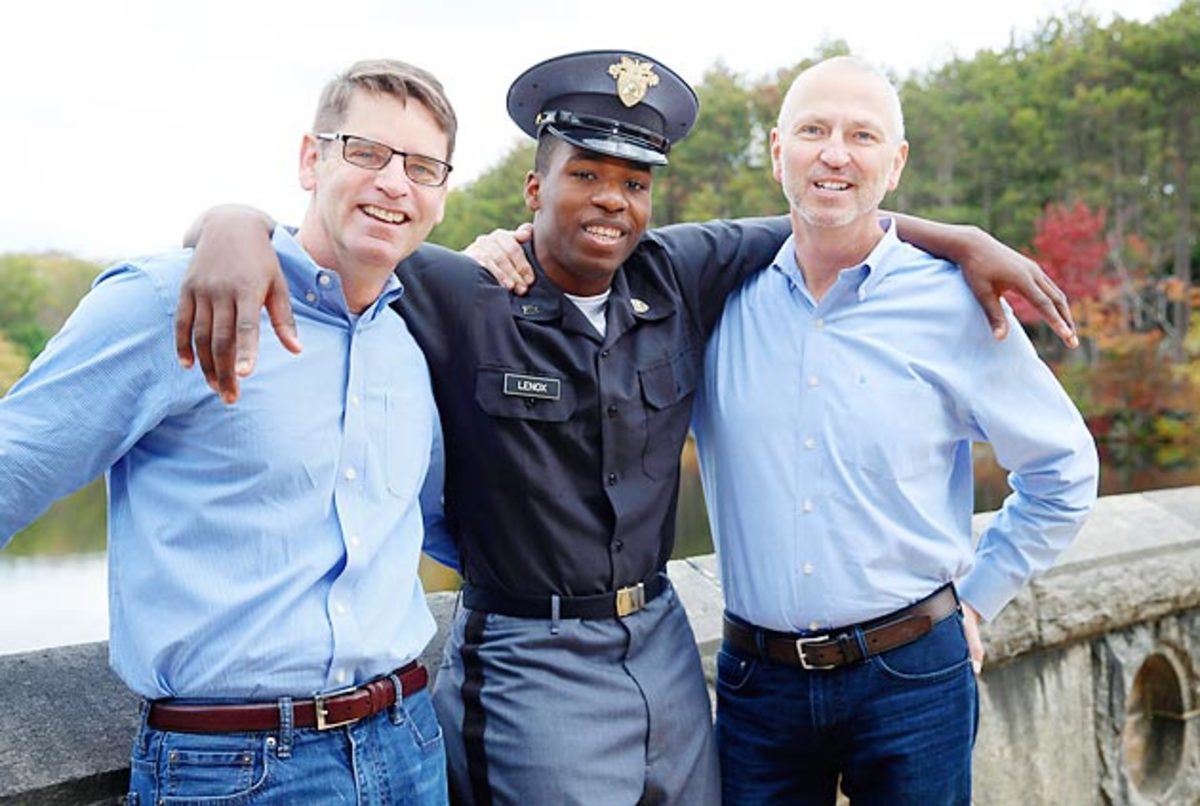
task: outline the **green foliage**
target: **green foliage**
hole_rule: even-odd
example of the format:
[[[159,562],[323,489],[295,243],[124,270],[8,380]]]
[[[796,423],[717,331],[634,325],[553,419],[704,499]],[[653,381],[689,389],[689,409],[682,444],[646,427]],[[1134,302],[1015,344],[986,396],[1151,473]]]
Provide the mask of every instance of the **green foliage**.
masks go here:
[[[0,255],[0,336],[23,352],[29,361],[40,353],[50,335],[59,329],[101,269],[94,264],[57,253],[34,255],[18,254]]]
[[[0,333],[0,396],[3,396],[24,373],[28,368],[30,359],[25,349],[19,346]]]
[[[451,190],[447,201],[445,219],[431,234],[429,240],[456,250],[463,248],[477,236],[499,227],[509,229],[532,218],[524,203],[523,191],[526,174],[532,169],[535,149],[533,142],[521,142],[513,147],[500,163],[475,181],[460,189]]]

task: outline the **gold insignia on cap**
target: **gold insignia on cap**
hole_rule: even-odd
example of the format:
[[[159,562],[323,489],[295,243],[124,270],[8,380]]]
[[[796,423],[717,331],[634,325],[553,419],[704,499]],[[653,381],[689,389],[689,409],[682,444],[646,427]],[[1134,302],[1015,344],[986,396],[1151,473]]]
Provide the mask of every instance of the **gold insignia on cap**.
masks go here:
[[[643,314],[647,312],[650,306],[642,300],[637,298],[631,298],[631,306],[634,312],[638,314]]]
[[[608,73],[616,80],[618,96],[623,104],[628,107],[632,107],[643,100],[649,87],[658,86],[659,78],[653,71],[654,64],[647,62],[642,62],[627,56],[622,56],[619,63],[608,66]]]

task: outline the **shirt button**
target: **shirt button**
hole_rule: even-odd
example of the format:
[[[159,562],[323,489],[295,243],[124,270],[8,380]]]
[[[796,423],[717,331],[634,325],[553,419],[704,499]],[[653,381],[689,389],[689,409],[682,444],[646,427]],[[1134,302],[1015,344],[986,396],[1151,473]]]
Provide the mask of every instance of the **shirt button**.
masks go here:
[[[824,329],[825,323],[823,318],[817,318],[814,322],[814,328],[820,331]]]
[[[331,278],[326,274],[321,274],[318,278],[318,283],[323,287],[328,287],[331,283]]]
[[[306,302],[313,303],[317,300],[317,296],[315,292],[309,291],[305,295]]]
[[[349,540],[350,546],[354,548],[358,548],[361,544],[361,539],[358,534],[351,535]]]
[[[818,387],[820,382],[818,377],[814,375],[809,377],[808,382],[809,387]]]
[[[343,669],[344,670],[338,670],[335,675],[335,679],[337,683],[341,684],[345,684],[348,678],[347,672]]]
[[[819,623],[816,620],[810,621],[808,627],[810,631],[817,631],[820,627]]]
[[[620,538],[614,541],[613,546],[615,551],[618,552],[622,551],[623,547],[623,542]]]
[[[812,564],[807,562],[803,566],[803,573],[806,575],[812,575],[814,568]]]
[[[344,603],[340,602],[335,603],[335,612],[340,615],[345,615],[348,609]]]
[[[609,405],[607,408],[607,413],[610,418],[615,418],[618,413],[618,407],[615,405]]]
[[[601,351],[600,355],[603,359],[609,357],[610,351],[607,349]]]
[[[357,473],[354,468],[350,467],[344,471],[344,477],[348,480],[355,480],[357,477]]]
[[[802,506],[804,512],[809,513],[814,510],[814,504],[811,499],[805,499]]]
[[[356,394],[352,394],[350,397],[350,402],[352,406],[358,406],[360,403],[360,397]]]
[[[618,477],[616,473],[609,473],[607,477],[607,482],[609,486],[613,486],[617,485]]]
[[[803,447],[808,450],[812,450],[816,447],[816,442],[814,438],[810,437],[805,439],[803,443]]]

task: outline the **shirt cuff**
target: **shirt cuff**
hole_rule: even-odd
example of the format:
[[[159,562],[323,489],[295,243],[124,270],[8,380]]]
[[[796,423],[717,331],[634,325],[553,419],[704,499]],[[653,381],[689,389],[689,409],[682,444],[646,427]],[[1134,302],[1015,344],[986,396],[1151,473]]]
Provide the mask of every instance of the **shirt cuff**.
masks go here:
[[[960,599],[970,604],[981,616],[985,621],[992,622],[1002,610],[1017,594],[1020,586],[1016,585],[1001,572],[985,565],[978,565],[955,585]]]

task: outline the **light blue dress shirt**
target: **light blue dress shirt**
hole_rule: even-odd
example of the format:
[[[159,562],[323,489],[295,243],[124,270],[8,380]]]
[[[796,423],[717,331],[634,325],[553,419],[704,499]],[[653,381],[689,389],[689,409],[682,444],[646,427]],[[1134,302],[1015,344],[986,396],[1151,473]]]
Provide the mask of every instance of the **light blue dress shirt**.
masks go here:
[[[304,352],[291,356],[272,338],[262,339],[257,367],[236,404],[228,407],[207,387],[198,368],[183,371],[174,355],[174,309],[191,251],[180,251],[120,265],[105,272],[23,378],[0,403],[0,547],[58,498],[108,470],[110,663],[129,688],[146,697],[262,699],[301,695],[363,682],[416,658],[436,630],[416,571],[426,522],[440,559],[452,560],[441,524],[441,437],[426,362],[401,318],[387,306],[403,292],[394,275],[377,301],[357,317],[348,312],[338,274],[317,266],[281,226],[273,241],[287,279]]]
[[[808,291],[789,238],[769,269],[750,278],[728,301],[722,319],[709,344],[693,422],[728,610],[753,624],[780,631],[807,632],[856,623],[895,611],[955,580],[962,597],[990,620],[1033,574],[1048,567],[1074,537],[1095,500],[1098,468],[1094,443],[1079,414],[1010,313],[1010,336],[997,343],[958,268],[897,240],[891,226],[863,264],[843,270],[819,303]],[[971,544],[973,497],[971,441],[991,442],[1013,490],[974,550]]]

